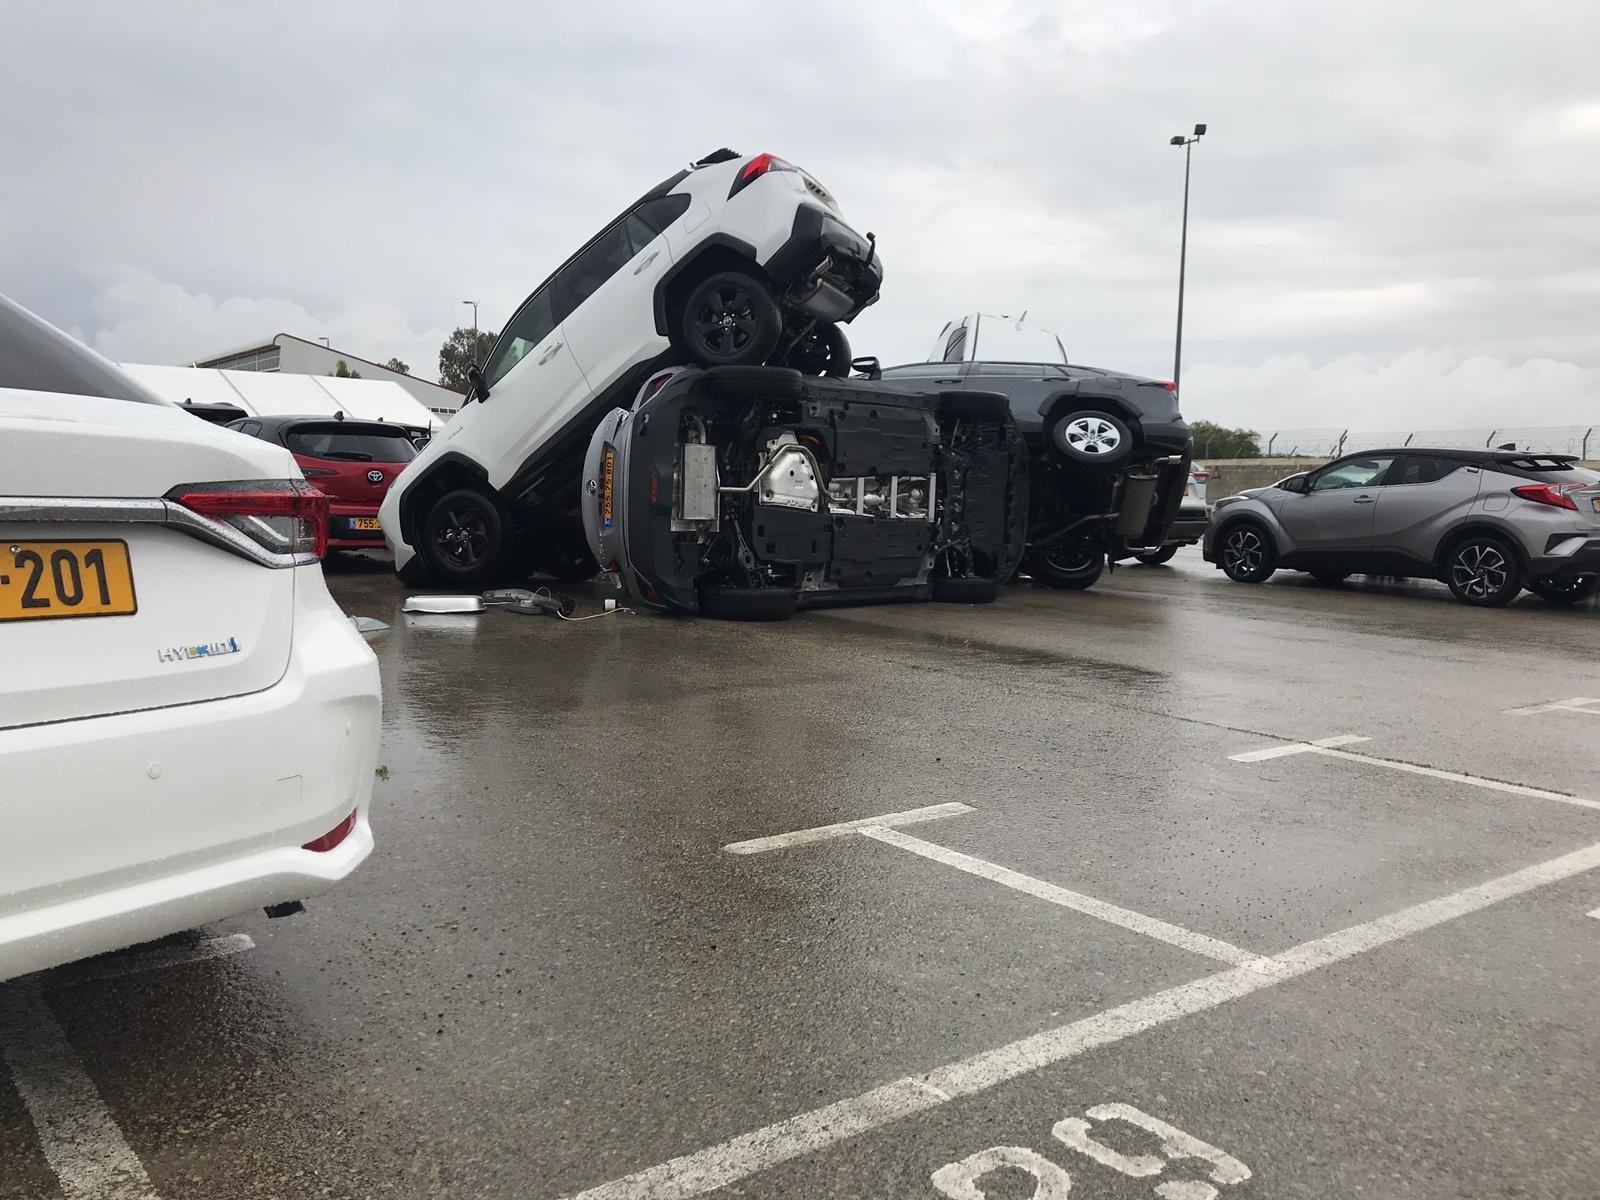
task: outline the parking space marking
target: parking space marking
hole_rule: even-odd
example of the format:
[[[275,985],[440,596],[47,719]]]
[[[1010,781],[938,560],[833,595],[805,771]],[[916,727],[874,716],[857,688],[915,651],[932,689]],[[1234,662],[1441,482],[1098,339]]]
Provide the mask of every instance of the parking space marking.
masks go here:
[[[1600,843],[1313,940],[1272,957],[1278,969],[1267,974],[1247,966],[1231,968],[941,1067],[922,1075],[904,1077],[860,1095],[773,1124],[572,1195],[568,1200],[686,1200],[750,1177],[779,1164],[1058,1063],[1387,945],[1532,891],[1600,867]]]
[[[1015,871],[1000,865],[890,829],[872,826],[858,831],[864,836],[1007,887],[1220,962],[1270,970],[1269,959],[1230,944]]]
[[[1600,908],[1595,909],[1597,910],[1590,911],[1587,915],[1592,918],[1600,919]]]
[[[71,986],[87,982],[105,980],[223,957],[253,949],[256,944],[248,934],[240,933],[205,939],[188,945],[158,947],[60,967],[51,972],[49,983],[52,988]]]
[[[1503,710],[1503,715],[1534,715],[1554,711],[1570,711],[1600,716],[1600,705],[1600,698],[1575,698]]]
[[[38,1132],[41,1148],[69,1200],[158,1200],[150,1180],[110,1114],[59,1024],[55,1020],[36,981],[27,980],[0,986],[0,1055],[9,1066],[14,1084]]]
[[[817,827],[724,845],[723,850],[730,854],[748,855],[847,836],[868,828],[885,828],[933,820],[974,811],[971,806],[957,802],[949,802],[904,811]]]
[[[1342,735],[1338,738],[1321,739],[1313,742],[1295,743],[1229,756],[1231,761],[1252,763],[1294,754],[1311,753],[1421,776],[1526,797],[1550,800],[1584,808],[1600,809],[1600,802],[1563,793],[1479,776],[1449,771],[1393,759],[1341,750],[1336,747],[1370,739]]]
[[[1346,745],[1370,741],[1368,737],[1350,734],[1341,734],[1313,741],[1290,743],[1280,746],[1229,756],[1230,760],[1249,763],[1263,761],[1303,753],[1310,753]]]

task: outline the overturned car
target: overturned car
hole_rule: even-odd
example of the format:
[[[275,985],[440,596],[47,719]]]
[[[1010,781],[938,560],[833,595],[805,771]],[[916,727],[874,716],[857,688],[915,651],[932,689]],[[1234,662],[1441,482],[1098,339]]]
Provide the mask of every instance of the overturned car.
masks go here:
[[[734,619],[784,619],[801,607],[897,600],[989,602],[1018,565],[1026,538],[1028,452],[1003,396],[973,392],[917,393],[860,380],[804,376],[794,370],[766,367],[668,368],[647,379],[631,409],[615,409],[603,418],[589,445],[581,514],[592,554],[637,602],[654,608]]]

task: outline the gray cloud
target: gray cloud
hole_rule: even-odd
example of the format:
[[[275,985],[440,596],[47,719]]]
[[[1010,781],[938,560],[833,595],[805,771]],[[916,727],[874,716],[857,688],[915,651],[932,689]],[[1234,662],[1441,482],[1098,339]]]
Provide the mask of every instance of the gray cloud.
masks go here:
[[[0,287],[115,356],[175,361],[283,328],[379,359],[395,353],[430,374],[438,343],[474,296],[493,326],[570,250],[645,187],[716,145],[772,150],[803,163],[833,189],[854,223],[877,232],[890,270],[883,301],[850,331],[856,348],[894,361],[919,358],[947,318],[965,310],[1022,311],[1061,332],[1075,358],[1155,374],[1169,371],[1182,162],[1166,137],[1204,119],[1213,129],[1196,151],[1184,405],[1190,413],[1270,427],[1358,423],[1446,429],[1514,413],[1518,424],[1567,424],[1599,413],[1600,91],[1592,70],[1600,13],[1589,0],[1377,3],[1044,0],[978,5],[820,0],[802,5],[403,5],[349,0],[338,5],[97,4],[8,6],[0,55],[0,160],[8,165],[0,234]]]

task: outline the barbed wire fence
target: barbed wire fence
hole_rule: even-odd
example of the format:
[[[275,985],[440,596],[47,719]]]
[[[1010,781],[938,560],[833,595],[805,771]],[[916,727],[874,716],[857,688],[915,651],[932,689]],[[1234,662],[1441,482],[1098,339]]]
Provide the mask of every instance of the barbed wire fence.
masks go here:
[[[1574,454],[1583,459],[1600,458],[1600,426],[1579,426],[1515,427],[1444,430],[1392,431],[1367,432],[1335,428],[1274,430],[1257,434],[1257,445],[1262,457],[1328,459],[1359,451],[1413,446],[1446,449],[1481,449],[1513,444],[1516,449],[1544,453]],[[1202,459],[1213,456],[1209,447],[1196,443],[1195,455]]]

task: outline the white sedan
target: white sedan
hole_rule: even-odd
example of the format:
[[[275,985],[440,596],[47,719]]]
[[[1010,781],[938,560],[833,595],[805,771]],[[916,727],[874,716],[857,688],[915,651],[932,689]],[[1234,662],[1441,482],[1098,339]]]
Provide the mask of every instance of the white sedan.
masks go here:
[[[327,592],[319,561],[327,538],[327,498],[306,484],[287,450],[205,423],[146,392],[112,364],[0,296],[0,725],[0,790],[6,813],[0,847],[0,980],[259,908],[287,904],[327,889],[350,874],[373,849],[368,817],[381,721],[378,670],[374,655]]]

